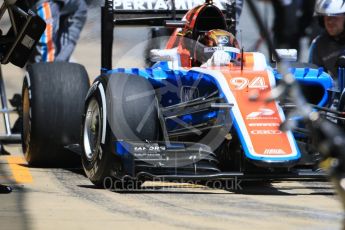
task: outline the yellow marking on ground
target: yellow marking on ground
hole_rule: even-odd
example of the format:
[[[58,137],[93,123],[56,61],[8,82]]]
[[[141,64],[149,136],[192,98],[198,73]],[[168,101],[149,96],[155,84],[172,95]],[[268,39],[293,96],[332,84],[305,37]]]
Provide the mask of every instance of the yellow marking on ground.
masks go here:
[[[23,157],[17,156],[8,156],[7,159],[7,161],[11,170],[13,177],[16,183],[20,184],[25,183],[32,183],[33,181],[32,175],[31,174],[28,168],[26,167],[27,163]]]

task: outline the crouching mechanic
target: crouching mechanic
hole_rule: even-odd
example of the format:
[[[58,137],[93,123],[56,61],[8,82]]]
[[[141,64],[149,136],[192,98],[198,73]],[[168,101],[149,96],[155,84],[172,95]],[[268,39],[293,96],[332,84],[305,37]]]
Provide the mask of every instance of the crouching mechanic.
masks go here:
[[[345,2],[342,0],[317,0],[315,7],[315,13],[319,18],[320,24],[324,27],[326,31],[315,39],[312,44],[310,51],[310,55],[309,60],[312,63],[325,68],[325,70],[329,72],[333,78],[333,79],[337,79],[338,75],[337,59],[345,50]]]
[[[82,29],[86,21],[87,15],[87,6],[85,0],[30,0],[32,8],[39,16],[45,20],[47,24],[46,29],[39,42],[32,58],[30,61],[35,63],[40,62],[69,61],[80,35]]]
[[[200,35],[194,45],[193,50],[189,50],[188,53],[193,54],[191,57],[191,65],[189,66],[182,65],[183,62],[181,53],[187,53],[183,50],[183,45],[173,49],[152,50],[150,55],[152,61],[167,61],[170,69],[177,69],[181,67],[187,67],[198,66],[202,67],[223,66],[229,65],[230,62],[236,62],[240,52],[239,45],[235,36],[227,31],[222,30],[218,29],[214,29],[209,31],[204,34]]]

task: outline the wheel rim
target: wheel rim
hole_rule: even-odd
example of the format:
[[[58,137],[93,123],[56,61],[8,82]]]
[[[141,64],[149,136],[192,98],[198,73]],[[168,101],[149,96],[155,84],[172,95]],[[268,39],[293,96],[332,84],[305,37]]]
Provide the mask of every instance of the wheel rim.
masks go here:
[[[84,145],[84,150],[86,157],[89,161],[91,161],[95,158],[97,154],[96,154],[100,148],[101,130],[102,129],[101,125],[100,108],[98,102],[94,99],[92,99],[89,104],[87,109],[84,127],[84,139],[83,137]]]
[[[23,91],[23,150],[25,154],[26,158],[28,158],[27,154],[27,150],[30,143],[30,132],[31,128],[30,113],[30,109],[29,92],[28,88],[25,87]]]

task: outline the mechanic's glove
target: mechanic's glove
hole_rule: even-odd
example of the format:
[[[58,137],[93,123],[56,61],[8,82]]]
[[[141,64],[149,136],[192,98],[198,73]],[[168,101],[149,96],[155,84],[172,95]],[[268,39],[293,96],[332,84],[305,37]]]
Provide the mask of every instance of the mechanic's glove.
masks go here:
[[[215,51],[211,58],[205,63],[201,66],[203,67],[220,66],[224,66],[229,64],[231,60],[231,59],[230,55],[227,52],[220,50],[216,51]]]

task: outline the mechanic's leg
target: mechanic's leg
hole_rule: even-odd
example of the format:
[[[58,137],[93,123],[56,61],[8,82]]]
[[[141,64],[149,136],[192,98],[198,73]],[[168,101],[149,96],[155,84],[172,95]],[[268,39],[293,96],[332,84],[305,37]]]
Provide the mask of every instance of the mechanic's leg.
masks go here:
[[[36,48],[36,54],[34,58],[33,62],[52,62],[55,60],[55,56],[58,51],[57,42],[58,38],[57,33],[58,35],[60,16],[60,6],[58,3],[51,1],[45,2],[36,6],[37,14],[45,20],[46,24],[46,29],[44,33],[40,39]]]
[[[274,27],[273,26],[275,44],[277,48],[292,48],[297,49],[299,48],[298,27],[298,19],[297,14],[298,4],[298,0],[292,0],[291,2],[283,4],[281,1],[272,1],[273,6],[275,14]]]
[[[303,14],[300,20],[300,31],[305,32],[305,37],[306,35],[309,39],[309,45],[311,44],[314,38],[315,38],[323,32],[323,28],[320,27],[318,20],[314,17],[313,16],[314,14],[315,0],[309,0],[307,1],[303,1]]]
[[[76,46],[78,39],[79,41],[80,34],[85,24],[87,17],[87,6],[84,0],[75,0],[73,1],[66,1],[62,9],[61,14],[64,17],[60,17],[60,25],[58,38],[57,42],[58,42],[61,48],[56,54],[56,61],[69,61],[70,58]]]
[[[243,0],[237,0],[236,3],[236,21],[238,25],[239,23],[240,17],[242,13],[243,5]]]
[[[299,32],[302,36],[305,34],[305,30],[310,26],[313,20],[314,10],[315,4],[315,0],[310,0],[306,1],[302,1],[302,3],[300,7],[302,12],[302,14],[299,20]]]

